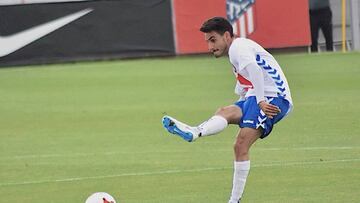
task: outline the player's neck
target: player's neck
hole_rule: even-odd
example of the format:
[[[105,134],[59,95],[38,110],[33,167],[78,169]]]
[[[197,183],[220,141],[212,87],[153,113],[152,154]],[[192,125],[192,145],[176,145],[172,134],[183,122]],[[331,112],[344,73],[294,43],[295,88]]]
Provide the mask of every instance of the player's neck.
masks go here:
[[[228,53],[231,46],[233,42],[236,38],[235,37],[231,37],[228,42],[227,50],[227,54]]]

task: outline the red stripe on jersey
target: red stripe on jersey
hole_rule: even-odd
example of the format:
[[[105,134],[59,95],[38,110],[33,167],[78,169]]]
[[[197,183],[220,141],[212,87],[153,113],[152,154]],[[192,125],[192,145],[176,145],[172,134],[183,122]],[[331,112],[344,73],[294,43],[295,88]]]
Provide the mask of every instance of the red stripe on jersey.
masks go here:
[[[251,86],[247,88],[253,88],[253,86],[251,82],[239,74],[237,74],[237,80],[238,80],[240,84],[248,86]]]

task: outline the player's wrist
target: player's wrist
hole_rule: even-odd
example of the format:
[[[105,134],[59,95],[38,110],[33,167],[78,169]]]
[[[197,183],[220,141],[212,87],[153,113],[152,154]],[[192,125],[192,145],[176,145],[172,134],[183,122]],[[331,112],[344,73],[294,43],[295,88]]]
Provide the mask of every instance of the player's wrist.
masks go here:
[[[258,102],[258,106],[259,105],[266,103],[266,101],[264,100],[262,100]]]

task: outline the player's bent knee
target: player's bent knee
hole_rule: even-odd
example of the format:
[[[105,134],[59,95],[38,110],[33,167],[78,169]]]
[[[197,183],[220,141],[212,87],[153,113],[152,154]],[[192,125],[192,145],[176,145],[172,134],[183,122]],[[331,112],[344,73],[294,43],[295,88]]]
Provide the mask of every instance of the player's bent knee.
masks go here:
[[[231,124],[238,124],[241,116],[241,110],[237,107],[232,105],[230,106],[222,107],[218,108],[216,112],[215,111],[215,115],[218,115],[223,117]]]
[[[221,117],[225,118],[228,122],[232,119],[231,116],[232,118],[231,113],[230,115],[227,107],[220,107],[220,109],[219,107],[215,113],[215,115],[221,116]]]
[[[238,157],[244,157],[248,156],[248,147],[242,142],[237,141],[236,143],[235,141],[234,148],[234,152],[237,158]]]
[[[221,107],[216,110],[215,115],[219,115],[224,116],[224,115],[226,111],[226,107]]]

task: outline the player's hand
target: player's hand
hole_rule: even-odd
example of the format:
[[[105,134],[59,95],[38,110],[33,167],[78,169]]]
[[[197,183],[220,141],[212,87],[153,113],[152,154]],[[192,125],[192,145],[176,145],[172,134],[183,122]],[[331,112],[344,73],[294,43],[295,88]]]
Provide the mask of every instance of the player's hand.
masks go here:
[[[281,112],[280,108],[279,107],[268,103],[264,101],[261,101],[259,104],[260,109],[265,113],[267,117],[271,119],[279,113]]]

